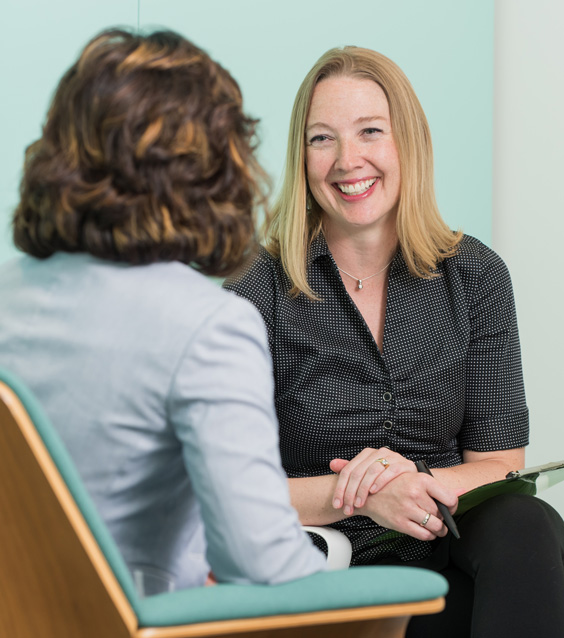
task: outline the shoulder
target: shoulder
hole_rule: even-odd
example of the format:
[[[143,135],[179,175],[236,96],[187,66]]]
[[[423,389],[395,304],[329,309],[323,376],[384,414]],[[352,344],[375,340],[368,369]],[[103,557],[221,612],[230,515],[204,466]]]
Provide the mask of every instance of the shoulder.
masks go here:
[[[146,292],[144,304],[151,306],[166,324],[193,334],[201,327],[205,332],[222,327],[230,333],[241,332],[248,332],[249,327],[261,325],[259,313],[251,303],[230,293],[222,288],[219,281],[211,279],[190,267],[177,262],[153,264],[146,273],[141,273],[140,283]]]
[[[250,301],[260,312],[266,325],[270,328],[274,311],[279,299],[287,294],[290,288],[290,284],[279,259],[275,258],[262,246],[255,258],[239,273],[224,282],[224,288]]]
[[[281,264],[279,259],[271,255],[264,247],[260,247],[256,256],[235,275],[226,279],[223,285],[226,289],[231,290],[240,294],[240,291],[250,290],[266,286],[270,287],[274,286],[279,278],[281,268]]]
[[[461,269],[466,269],[480,271],[485,268],[496,267],[506,267],[500,256],[492,249],[476,238],[469,235],[463,235],[456,254],[452,257],[445,259],[445,264],[452,265]]]
[[[20,255],[7,260],[0,264],[0,286],[10,286],[17,282],[21,277],[23,272],[25,272],[27,265],[40,261],[27,255]]]
[[[211,356],[226,357],[228,352],[235,351],[243,353],[254,360],[267,350],[267,337],[260,315],[252,304],[222,289],[220,283],[179,262],[162,262],[144,266],[120,268],[110,264],[107,279],[113,290],[107,300],[115,305],[114,316],[118,315],[114,323],[119,322],[119,331],[122,335],[128,328],[137,341],[142,341],[147,352],[161,367],[174,375],[183,359],[191,359],[195,367],[195,379],[199,370]]]
[[[515,320],[515,304],[512,284],[509,272],[504,262],[498,254],[478,240],[472,237],[464,236],[456,255],[445,260],[443,272],[447,281],[451,294],[463,298],[470,316],[476,323],[476,325],[491,326],[495,325],[497,330],[502,325],[512,326]]]
[[[458,276],[466,286],[477,287],[488,282],[510,284],[510,276],[506,265],[498,254],[479,240],[469,235],[464,235],[458,247],[458,251],[455,255],[444,260],[442,266],[446,276]]]

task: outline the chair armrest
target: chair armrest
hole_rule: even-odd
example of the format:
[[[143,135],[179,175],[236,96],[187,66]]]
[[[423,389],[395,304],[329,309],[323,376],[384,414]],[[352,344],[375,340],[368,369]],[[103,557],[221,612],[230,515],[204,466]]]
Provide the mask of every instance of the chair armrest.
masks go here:
[[[303,526],[303,530],[310,533],[316,534],[322,537],[327,544],[328,551],[327,560],[328,570],[332,571],[337,570],[346,569],[350,566],[350,562],[352,554],[352,546],[347,536],[339,531],[329,527]]]

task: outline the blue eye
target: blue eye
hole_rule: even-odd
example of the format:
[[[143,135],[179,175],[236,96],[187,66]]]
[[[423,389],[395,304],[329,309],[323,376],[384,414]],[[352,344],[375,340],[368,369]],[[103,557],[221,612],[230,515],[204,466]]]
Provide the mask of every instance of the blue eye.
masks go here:
[[[318,145],[330,139],[327,135],[320,134],[312,137],[309,141],[309,145]]]
[[[372,128],[367,128],[363,130],[363,133],[370,135],[382,133],[383,131],[382,129],[371,127]]]

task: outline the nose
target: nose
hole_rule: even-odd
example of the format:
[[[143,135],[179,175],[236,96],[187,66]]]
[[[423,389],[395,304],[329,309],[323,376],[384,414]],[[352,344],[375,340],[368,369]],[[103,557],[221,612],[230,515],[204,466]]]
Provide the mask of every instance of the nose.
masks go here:
[[[356,140],[348,139],[340,139],[337,149],[337,155],[335,164],[335,168],[344,172],[349,172],[362,166],[364,162],[359,144]]]

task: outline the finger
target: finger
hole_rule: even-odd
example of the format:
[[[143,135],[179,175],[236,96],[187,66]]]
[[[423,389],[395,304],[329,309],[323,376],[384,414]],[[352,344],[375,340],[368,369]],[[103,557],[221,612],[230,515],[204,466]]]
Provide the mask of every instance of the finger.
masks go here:
[[[373,460],[367,468],[359,484],[355,494],[351,495],[351,499],[355,508],[360,508],[364,506],[374,484],[377,481],[386,473],[389,466],[388,462],[384,459],[376,459],[378,460]],[[345,503],[347,503],[347,494],[345,494]]]
[[[433,540],[438,537],[444,537],[448,531],[442,520],[435,516],[427,512],[422,512],[422,518],[414,521],[410,521],[409,529],[410,528],[409,534],[420,540]]]
[[[344,459],[336,458],[331,461],[329,465],[331,470],[336,473],[340,473],[345,466],[350,462]]]
[[[366,480],[365,490],[368,491],[369,487],[373,482],[376,477],[376,472],[382,471],[382,466],[377,470],[372,462],[368,460],[355,466],[350,472],[343,497],[344,514],[351,515],[354,511],[355,503],[360,486]]]
[[[370,493],[374,494],[379,491],[395,478],[404,473],[411,472],[416,473],[417,471],[414,463],[403,458],[400,462],[390,462],[386,472],[384,473],[380,473],[375,480],[370,488]]]
[[[344,513],[348,515],[352,514],[352,506],[353,500],[346,504],[344,499],[346,490],[350,480],[351,475],[356,471],[355,478],[360,470],[356,470],[374,450],[369,448],[365,448],[342,468],[339,474],[333,497],[333,507],[339,509],[345,505],[349,508]],[[338,459],[334,459],[336,462]]]
[[[334,491],[332,504],[335,509],[340,509],[343,505],[343,495],[344,487],[342,487],[342,480],[343,479],[339,478],[335,491]],[[348,464],[350,462],[344,459],[337,458],[332,460],[329,465],[331,470],[338,475]]]
[[[425,477],[433,480],[427,482],[427,491],[430,496],[447,506],[447,507],[451,513],[455,512],[458,505],[458,498],[457,491],[447,487],[431,477]]]
[[[355,464],[351,465],[351,474],[349,478],[343,499],[343,503],[348,513],[352,513],[351,508],[360,508],[364,506],[369,495],[389,483],[393,478],[406,471],[416,472],[415,464],[399,454],[387,448],[382,448],[375,450],[367,448],[359,456],[354,458]],[[391,476],[387,476],[387,470],[393,465],[394,469]],[[376,490],[372,489],[376,483]],[[365,475],[360,476],[363,470]]]
[[[446,527],[438,511],[436,515],[429,512],[423,514],[423,518],[419,520],[420,527],[423,527],[428,531],[435,535],[440,536],[446,534]],[[417,520],[414,522],[418,522]]]
[[[369,493],[370,486],[374,483],[375,479],[385,471],[390,464],[387,460],[378,456],[376,450],[372,450],[370,454],[367,454],[363,460],[358,462],[351,470],[344,495],[344,503],[345,513],[353,514],[353,509],[363,506]]]
[[[397,513],[389,518],[386,526],[409,535],[420,540],[426,541],[430,541],[445,535],[447,531],[442,521],[432,514],[418,507],[409,512]]]

